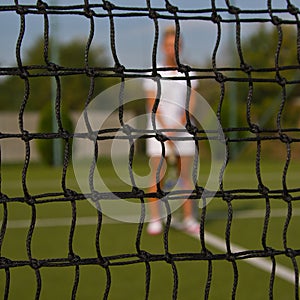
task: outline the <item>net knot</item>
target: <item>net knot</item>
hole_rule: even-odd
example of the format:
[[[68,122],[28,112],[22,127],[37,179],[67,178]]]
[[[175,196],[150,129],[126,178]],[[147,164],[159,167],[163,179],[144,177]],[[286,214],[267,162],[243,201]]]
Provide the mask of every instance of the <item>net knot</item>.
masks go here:
[[[259,183],[258,188],[259,193],[265,196],[268,195],[269,191],[269,190],[265,185],[261,184],[260,185]]]
[[[26,203],[30,206],[34,206],[35,204],[35,198],[29,195],[26,195],[24,200],[25,202]]]
[[[38,11],[43,13],[46,12],[47,8],[48,8],[48,4],[40,0],[38,0],[37,3],[37,7]]]
[[[165,142],[165,141],[169,140],[167,136],[161,133],[156,133],[155,137],[157,141],[161,142]]]
[[[225,137],[223,131],[221,124],[218,125],[219,128],[217,130],[217,140],[223,144],[229,143],[228,142],[228,137]]]
[[[250,132],[253,133],[257,134],[260,133],[261,130],[260,129],[258,125],[256,124],[251,124],[250,127]]]
[[[92,68],[86,68],[85,73],[87,76],[88,77],[94,77],[95,75],[95,70]]]
[[[104,268],[108,268],[110,263],[108,259],[104,257],[102,257],[98,259],[98,264]]]
[[[287,7],[288,10],[290,14],[295,15],[297,15],[299,13],[299,9],[292,4],[289,3]]]
[[[279,137],[281,142],[287,144],[291,144],[293,142],[292,138],[287,135],[288,134],[281,133]]]
[[[226,192],[224,194],[223,192],[222,198],[223,200],[229,203],[230,202],[233,200],[233,197],[230,193]]]
[[[271,20],[273,24],[277,26],[281,24],[282,24],[282,19],[277,16],[272,16]]]
[[[215,23],[220,23],[222,21],[222,17],[215,12],[214,11],[211,15],[212,22]]]
[[[22,68],[18,69],[20,70],[20,74],[19,75],[21,79],[25,79],[28,78],[29,74],[27,70],[28,69]]]
[[[221,73],[220,72],[216,72],[215,74],[215,78],[217,82],[221,83],[226,81],[226,77]]]
[[[196,197],[199,199],[202,198],[202,195],[205,199],[205,193],[204,193],[205,191],[203,187],[196,185],[195,188]]]
[[[152,19],[156,19],[158,15],[158,14],[155,10],[151,9],[149,11],[149,17]]]
[[[290,258],[293,258],[297,255],[294,250],[290,248],[286,248],[285,251],[285,255]]]
[[[23,130],[22,133],[22,137],[21,137],[24,142],[28,142],[32,139],[28,131],[27,130]]]
[[[166,254],[165,252],[164,259],[167,263],[172,264],[173,262],[173,257],[171,253],[167,252]]]
[[[49,62],[47,66],[48,71],[56,72],[59,68],[58,65],[52,62]]]
[[[157,198],[161,200],[163,202],[168,202],[168,198],[167,200],[166,196],[168,193],[160,189],[158,189],[156,195],[157,193]]]
[[[121,65],[122,64],[118,64],[116,65],[115,66],[114,71],[119,74],[123,74],[125,70],[125,66]]]
[[[230,14],[238,15],[240,12],[240,8],[233,6],[229,6],[228,10]]]
[[[115,7],[115,5],[108,1],[104,0],[103,1],[103,9],[109,11],[113,10]]]
[[[74,198],[72,197],[77,196],[77,192],[73,190],[69,189],[65,189],[64,192],[64,196],[67,198]]]
[[[89,6],[85,6],[84,9],[84,15],[88,18],[92,18],[94,14],[94,11],[89,8]]]
[[[12,264],[12,261],[9,259],[5,257],[0,257],[0,267],[7,267]]]
[[[276,78],[275,76],[276,81],[279,85],[283,87],[284,86],[286,85],[286,78],[283,77],[278,74],[276,74]]]
[[[270,257],[274,256],[274,249],[272,247],[266,246],[265,248],[264,246],[264,251],[268,257]]]
[[[231,253],[227,253],[226,256],[226,260],[230,262],[234,262],[235,260],[235,256]]]
[[[87,138],[92,141],[95,142],[97,141],[98,133],[94,131],[89,132],[87,134]]]
[[[132,127],[130,125],[126,124],[125,123],[122,127],[122,129],[123,133],[129,136],[130,134],[131,136],[132,131]]]
[[[91,196],[91,200],[94,202],[96,202],[100,200],[101,199],[99,194],[100,193],[94,190],[93,192],[92,190]]]
[[[171,5],[167,0],[166,4],[166,8],[169,13],[176,14],[178,11],[178,7]]]
[[[28,13],[28,9],[26,7],[18,5],[16,9],[16,13],[20,15],[24,15]]]
[[[144,197],[144,191],[135,186],[133,186],[132,191],[137,198],[141,198]]]
[[[68,130],[67,130],[63,128],[64,129],[59,130],[59,131],[61,138],[63,138],[65,140],[69,139],[71,136],[71,135]]]
[[[288,203],[292,202],[293,198],[289,193],[285,192],[283,194],[283,200]]]
[[[212,252],[205,248],[202,248],[201,253],[203,256],[206,256],[204,257],[209,259],[214,257],[212,256],[214,256]]]
[[[202,199],[206,199],[204,200],[205,202],[207,198],[211,198],[214,197],[215,193],[216,192],[210,191],[204,188],[203,190]]]
[[[191,67],[188,65],[180,64],[178,67],[178,71],[181,73],[187,74],[191,71]]]
[[[196,136],[196,135],[198,131],[198,129],[195,125],[191,124],[187,124],[186,127],[186,131],[187,129],[188,133],[194,136]]]
[[[0,203],[3,202],[7,202],[9,198],[5,193],[4,195],[1,191],[0,193]]]
[[[41,266],[41,264],[39,260],[35,259],[31,259],[30,262],[31,269],[32,268],[35,270],[39,269]]]
[[[155,69],[157,68],[153,69],[152,73],[152,77],[151,78],[155,83],[159,83],[162,77],[161,74],[157,73],[157,69]]]
[[[76,265],[77,264],[79,263],[81,259],[80,256],[77,255],[73,253],[69,253],[68,255],[68,259],[71,263]]]
[[[249,73],[253,70],[252,66],[245,63],[242,63],[240,66],[243,71],[248,74]]]
[[[138,253],[138,257],[144,262],[149,262],[151,257],[151,254],[146,251],[142,250]]]

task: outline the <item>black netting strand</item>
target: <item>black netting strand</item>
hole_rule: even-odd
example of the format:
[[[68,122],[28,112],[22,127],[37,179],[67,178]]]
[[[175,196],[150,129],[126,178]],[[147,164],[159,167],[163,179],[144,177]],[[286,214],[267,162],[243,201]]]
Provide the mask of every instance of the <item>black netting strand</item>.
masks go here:
[[[1,207],[0,250],[0,266],[1,278],[0,297],[10,300],[11,288],[19,289],[14,283],[13,273],[22,268],[30,269],[35,284],[32,288],[33,299],[48,299],[43,291],[47,278],[43,273],[45,269],[60,271],[64,269],[72,270],[72,284],[68,288],[70,299],[82,299],[81,282],[85,282],[85,267],[96,267],[102,272],[105,279],[97,281],[102,290],[93,299],[114,299],[114,289],[119,288],[114,270],[132,266],[142,267],[143,299],[151,299],[156,263],[164,263],[168,269],[171,283],[170,299],[183,299],[180,293],[182,276],[181,263],[185,262],[202,263],[204,267],[199,270],[203,283],[196,287],[198,299],[210,299],[217,287],[214,282],[219,261],[229,266],[226,276],[231,278],[228,299],[239,299],[239,287],[243,284],[242,271],[244,262],[259,259],[268,259],[270,269],[268,273],[265,297],[276,298],[278,265],[285,259],[293,275],[289,286],[295,299],[299,299],[299,265],[300,249],[291,244],[289,234],[295,226],[300,197],[300,184],[291,188],[289,184],[289,176],[294,157],[298,156],[300,137],[299,123],[287,123],[287,112],[291,112],[290,91],[300,85],[300,37],[299,8],[291,0],[281,1],[284,5],[279,7],[271,0],[266,0],[264,6],[258,9],[237,7],[228,0],[207,2],[207,8],[182,8],[167,0],[161,1],[164,6],[156,6],[156,1],[147,0],[137,7],[131,6],[130,1],[124,6],[108,1],[93,1],[83,0],[81,4],[70,3],[53,5],[39,0],[34,4],[20,4],[27,1],[16,1],[12,4],[0,4],[0,18],[8,13],[18,18],[14,66],[0,66],[0,85],[8,78],[18,78],[22,83],[23,92],[16,118],[19,132],[8,132],[0,127],[0,203]],[[197,216],[200,223],[200,232],[196,235],[199,251],[173,251],[172,238],[173,213],[171,204],[173,200],[185,200],[189,190],[185,187],[171,195],[165,190],[160,180],[167,154],[167,143],[171,140],[191,140],[195,145],[195,156],[191,167],[193,187],[187,198],[202,206]],[[139,214],[132,251],[123,253],[105,253],[105,217],[101,209],[109,200],[117,206],[119,199],[139,203]],[[71,66],[52,58],[51,17],[82,18],[90,28],[85,37],[82,64]],[[41,257],[33,244],[41,215],[45,212],[45,206],[67,204],[69,218],[65,257]],[[151,67],[128,67],[122,63],[117,21],[132,18],[146,18],[151,26],[152,42],[149,60]],[[60,141],[62,148],[62,164],[60,168],[60,190],[56,192],[44,188],[43,192],[33,192],[30,180],[33,161],[33,143],[41,140]],[[115,139],[128,141],[129,149],[126,166],[130,189],[105,191],[97,189],[96,173],[101,167],[101,156],[105,148],[102,143]],[[165,80],[184,80],[186,88],[185,109],[185,129],[172,128],[168,131],[179,133],[186,130],[192,138],[167,136],[168,130],[158,129],[157,114],[162,102],[162,87]],[[129,79],[151,80],[152,77],[156,90],[150,120],[153,130],[138,129],[127,123],[126,89]],[[207,65],[185,64],[180,54],[180,40],[184,32],[183,27],[188,23],[200,22],[211,25],[215,39]],[[41,78],[50,80],[55,87],[46,99],[54,98],[53,111],[56,128],[49,132],[32,132],[28,129],[25,116],[34,94],[34,81]],[[99,80],[116,80],[119,86],[117,114],[119,124],[95,130],[91,116],[86,111],[95,96]],[[233,245],[238,204],[253,200],[261,204],[263,215],[260,223],[259,244],[247,249],[236,249]],[[224,139],[215,128],[204,128],[193,123],[193,116],[189,113],[191,104],[191,88],[196,81],[200,83],[211,81],[217,88],[213,97],[215,113],[224,133]],[[66,103],[64,90],[66,79],[75,77],[89,82],[89,88],[81,106],[84,110],[85,133],[75,133],[66,128],[63,118],[63,110]],[[161,144],[161,156],[156,172],[155,192],[139,186],[134,170],[135,158],[139,152],[138,140],[146,141],[154,138]],[[250,65],[244,49],[245,44],[243,30],[253,24],[266,26],[275,41],[275,51],[264,59],[272,62],[267,66]],[[216,141],[224,146],[224,155],[217,177],[218,185],[214,190],[205,187],[197,180],[201,169],[202,144]],[[24,212],[29,214],[24,246],[25,253],[22,258],[16,258],[4,250],[6,238],[9,234],[10,211],[13,204],[24,207]],[[21,142],[24,149],[21,169],[18,178],[22,193],[10,195],[6,189],[2,143],[13,140]],[[146,231],[147,202],[149,198],[161,199],[161,210],[165,211],[164,230],[160,240],[163,249],[159,254],[143,248]],[[85,182],[90,191],[86,193],[69,185],[69,174],[72,170],[72,142],[76,139],[86,141],[87,145],[92,145],[93,158],[88,161],[88,175]],[[236,148],[251,144],[253,148],[252,164],[256,186],[227,185],[225,178],[231,172],[231,164],[236,158]],[[78,232],[81,204],[91,201],[96,210],[93,237],[94,256],[84,257],[77,251],[76,236]],[[43,20],[42,60],[41,64],[28,64],[24,58],[26,39],[31,35],[29,18],[41,16]],[[221,203],[226,220],[223,224],[222,238],[225,248],[217,252],[209,243],[206,232],[210,221],[209,201]],[[171,22],[175,30],[175,55],[177,67],[159,67],[159,42],[163,32],[162,25],[165,21]],[[97,42],[97,24],[98,20],[107,20],[109,35],[109,51],[113,61],[110,66],[96,65],[92,58],[93,45]],[[257,99],[257,90],[263,85],[272,87],[280,92],[262,110],[271,110],[271,104],[276,103],[273,113],[274,125],[259,123],[256,103],[264,99]],[[264,157],[271,142],[281,151],[280,165],[282,171],[276,174],[277,186],[272,185],[264,177]],[[232,125],[228,104],[231,89],[238,84],[242,87],[243,93],[237,105],[243,105],[242,124]],[[272,218],[278,204],[284,205],[285,214],[279,232],[281,244],[274,246],[270,234],[274,223]],[[287,37],[286,27],[293,28],[295,34],[293,42],[295,60],[282,61]],[[233,39],[230,46],[230,63],[226,65],[219,64],[223,54],[222,42],[231,25]],[[180,77],[164,77],[159,74],[164,71],[179,71]]]

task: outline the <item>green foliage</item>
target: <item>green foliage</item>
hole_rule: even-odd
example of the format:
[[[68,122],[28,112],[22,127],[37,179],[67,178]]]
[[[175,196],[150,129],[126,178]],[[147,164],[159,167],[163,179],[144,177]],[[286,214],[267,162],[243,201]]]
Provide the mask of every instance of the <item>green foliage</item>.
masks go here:
[[[276,27],[270,29],[263,25],[261,25],[258,30],[247,40],[242,45],[245,62],[254,69],[250,76],[260,79],[274,80],[279,77],[275,70],[277,65],[285,68],[279,71],[279,76],[287,81],[292,81],[299,77],[299,71],[292,67],[298,65],[297,52],[297,33],[294,27],[286,25],[281,26],[282,33],[280,35]],[[251,111],[252,121],[257,123],[263,127],[276,127],[276,119],[280,108],[280,104],[282,100],[282,88],[277,82],[255,82],[253,86],[253,90]],[[286,85],[287,98],[288,103],[285,107],[285,114],[291,116],[285,125],[291,125],[298,121],[293,113],[294,109],[294,105],[292,105],[296,95],[299,95],[300,91],[299,85]],[[249,90],[249,88],[244,88],[238,87],[238,98],[246,103]],[[255,72],[257,68],[266,70],[263,72]],[[282,42],[279,48],[280,36],[282,34]]]
[[[254,33],[247,37],[241,37],[242,57],[245,64],[249,66],[251,71],[250,75],[253,80],[252,84],[248,82],[249,76],[243,71],[222,71],[225,77],[243,79],[240,81],[226,81],[224,84],[224,94],[222,93],[221,84],[214,79],[202,80],[199,85],[198,91],[207,99],[216,113],[220,110],[220,121],[223,129],[235,127],[239,130],[232,132],[225,131],[225,135],[233,139],[237,138],[241,139],[254,136],[248,129],[249,127],[247,116],[250,122],[264,129],[277,129],[279,124],[282,128],[295,128],[299,126],[300,105],[297,108],[296,101],[300,94],[300,88],[299,84],[291,84],[291,81],[299,80],[299,64],[297,54],[297,32],[295,26],[284,25],[280,26],[281,32],[279,32],[277,27],[273,26],[260,25]],[[234,153],[241,153],[251,144],[247,142],[230,143]],[[241,58],[236,55],[236,48],[231,54],[230,66],[239,68],[241,64]],[[285,101],[282,112],[283,96],[284,91],[282,86],[276,80],[278,76],[286,80],[285,90],[286,94]],[[211,63],[208,63],[208,67],[211,67]],[[222,104],[220,108],[220,100],[222,100]],[[278,45],[281,40],[280,48]]]
[[[299,65],[297,55],[297,34],[296,30],[293,26],[281,25],[282,35],[282,42],[279,48],[278,44],[280,37],[278,30],[275,26],[271,28],[263,24],[248,38],[242,37],[242,51],[244,63],[251,67],[251,78],[255,79],[252,84],[254,90],[251,90],[251,85],[247,82],[248,78],[247,74],[242,71],[224,71],[223,74],[231,78],[242,78],[245,82],[225,82],[225,91],[221,113],[221,122],[223,127],[228,127],[232,126],[232,122],[231,98],[235,96],[237,107],[236,106],[237,114],[237,127],[248,126],[247,121],[247,111],[249,108],[251,121],[264,128],[276,128],[277,116],[279,112],[282,99],[282,94],[283,90],[279,83],[275,82],[276,76],[276,63],[280,67],[285,67],[279,70],[280,77],[285,78],[288,82],[299,78],[299,71],[294,67]],[[294,101],[300,94],[300,88],[299,84],[286,84],[287,101],[284,107],[282,120],[286,126],[292,126],[298,123],[299,112],[295,113]],[[210,103],[216,112],[217,112],[221,97],[221,88],[220,84],[213,80],[203,80],[199,86],[199,91]],[[239,67],[241,63],[240,58],[236,57],[230,62],[230,66],[235,67]],[[249,95],[251,98],[251,106],[247,106]],[[234,86],[235,91],[231,90]]]
[[[38,139],[37,142],[37,148],[39,152],[42,161],[48,165],[53,165],[54,161],[54,139]],[[47,133],[54,132],[52,126],[52,106],[50,102],[45,105],[45,106],[41,111],[38,126],[38,132],[43,133]],[[68,113],[64,109],[61,113],[61,119],[63,128],[70,133],[74,132],[74,126],[70,117]],[[61,161],[63,161],[64,153],[65,142],[60,139],[56,139],[55,141],[60,144],[59,150],[60,148]]]
[[[244,58],[246,62],[255,68],[271,67],[275,67],[275,53],[279,50],[278,54],[279,54],[278,59],[279,64],[282,65],[289,66],[287,65],[297,64],[297,33],[294,27],[286,25],[281,26],[282,34],[282,45],[278,50],[278,43],[280,40],[278,31],[276,27],[268,28],[264,25],[261,25],[256,32],[247,39],[243,44],[243,52],[245,53]]]
[[[34,69],[29,69],[29,85],[30,89],[26,107],[26,110],[41,110],[49,99],[57,96],[52,93],[51,85],[57,84],[52,76],[33,76],[45,71],[47,67],[46,58],[44,52],[44,41],[40,37],[25,54],[22,60],[24,66],[35,66]],[[91,78],[84,74],[76,75],[64,75],[59,77],[59,82],[61,90],[61,101],[64,106],[71,110],[82,110],[88,97],[91,83]],[[0,110],[19,110],[25,94],[25,81],[17,76],[9,76],[6,80],[2,81],[0,85],[1,92],[0,97]],[[59,44],[56,46],[57,50],[58,61],[53,61],[60,66],[66,68],[72,68],[72,70],[85,67],[85,49],[86,45],[85,41],[77,39],[65,44]],[[88,60],[89,67],[103,67],[108,65],[108,59],[106,58],[104,48],[100,47],[94,47],[89,51]],[[93,93],[94,97],[99,93],[115,83],[116,79],[96,78]],[[51,61],[51,54],[49,51],[49,60]]]

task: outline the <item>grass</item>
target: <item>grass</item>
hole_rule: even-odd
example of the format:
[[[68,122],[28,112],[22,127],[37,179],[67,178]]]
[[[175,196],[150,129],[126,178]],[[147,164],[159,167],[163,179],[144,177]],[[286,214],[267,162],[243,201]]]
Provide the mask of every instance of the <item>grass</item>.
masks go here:
[[[109,299],[145,299],[145,263],[111,266],[112,284]],[[68,257],[70,225],[61,226],[55,225],[48,227],[35,227],[30,247],[34,258],[40,259]],[[101,231],[100,243],[103,256],[112,256],[127,253],[136,253],[137,224],[125,223],[105,223]],[[179,278],[178,299],[203,299],[209,264],[205,261],[180,261],[176,263]],[[246,260],[237,260],[239,276],[236,299],[268,299],[270,274],[248,264]],[[42,267],[40,271],[42,279],[41,299],[70,299],[75,275],[74,267],[50,268]],[[254,218],[234,218],[231,227],[231,241],[247,249],[263,249],[261,240],[264,219],[258,216]],[[46,192],[61,192],[61,169],[47,167],[37,164],[30,164],[26,181],[29,192],[33,195]],[[101,267],[93,265],[80,266],[80,279],[76,299],[97,299],[102,297],[106,283],[106,273]],[[258,188],[254,160],[239,160],[230,163],[226,169],[224,183],[225,189],[250,188]],[[151,262],[151,272],[150,299],[171,299],[173,290],[173,274],[171,265],[164,261]],[[10,288],[9,299],[34,299],[36,284],[35,271],[27,266],[10,268]],[[233,267],[230,261],[216,260],[211,263],[213,268],[210,295],[210,299],[230,299],[233,285]],[[26,245],[28,226],[21,228],[7,228],[5,233],[1,250],[1,256],[14,260],[29,260]],[[214,198],[207,207],[207,219],[205,225],[205,230],[225,240],[227,221],[227,203],[218,198]],[[82,258],[96,257],[95,237],[96,225],[77,225],[72,244],[74,252]],[[276,249],[284,249],[283,240],[287,205],[284,201],[271,199],[271,213],[278,209],[283,211],[283,217],[272,217],[268,225],[267,245]],[[23,196],[21,181],[22,175],[22,164],[8,165],[4,164],[1,169],[2,185],[2,192],[12,197]],[[200,241],[171,228],[168,243],[170,253],[199,253],[201,249]],[[270,160],[263,160],[261,167],[263,183],[271,189],[280,189],[282,185],[282,176],[283,164]],[[72,210],[70,203],[52,203],[35,205],[38,219],[59,218],[71,218]],[[107,180],[107,185],[114,190],[130,190],[130,187],[119,181],[109,161],[103,160],[99,169]],[[150,237],[143,231],[140,245],[142,249],[153,254],[163,254],[165,250],[163,236]],[[31,218],[31,207],[24,203],[11,202],[7,204],[9,222]],[[232,201],[234,213],[247,212],[266,209],[264,199],[255,200],[245,199]],[[287,243],[289,248],[300,249],[299,230],[300,226],[299,217],[294,215],[287,229]],[[294,299],[294,287],[292,283],[276,278],[274,288],[274,299]],[[87,200],[76,202],[77,218],[97,215],[95,208]],[[298,161],[293,161],[288,172],[287,183],[289,188],[299,187],[299,174]],[[134,167],[137,174],[144,175],[149,171],[141,157],[135,161]],[[67,188],[80,191],[70,166],[67,176]],[[293,270],[291,259],[283,255],[278,255],[275,261]],[[201,165],[200,181],[204,182],[210,168],[204,161]],[[0,269],[0,296],[4,294],[5,271]],[[207,244],[208,249],[215,254],[224,252]],[[299,210],[299,202],[293,201],[293,211]],[[0,209],[1,220],[3,215],[3,205]]]

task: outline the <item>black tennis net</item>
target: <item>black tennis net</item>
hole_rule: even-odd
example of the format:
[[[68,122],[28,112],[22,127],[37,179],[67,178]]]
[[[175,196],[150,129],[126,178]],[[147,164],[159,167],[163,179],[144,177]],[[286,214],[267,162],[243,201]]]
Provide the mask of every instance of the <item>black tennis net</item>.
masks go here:
[[[65,4],[37,1],[32,5],[15,0],[13,4],[0,4],[0,17],[8,15],[18,17],[18,36],[15,42],[15,66],[0,66],[0,76],[4,79],[18,77],[23,83],[23,93],[17,118],[19,132],[8,132],[0,127],[0,145],[9,140],[19,140],[24,144],[24,159],[20,173],[22,193],[13,195],[6,191],[5,160],[1,158],[0,181],[1,222],[0,241],[0,267],[2,274],[1,294],[4,299],[10,299],[11,288],[18,289],[12,275],[15,271],[29,266],[34,272],[34,299],[47,298],[42,292],[46,280],[43,276],[43,270],[50,268],[59,272],[63,268],[72,268],[74,272],[70,294],[71,299],[80,298],[78,290],[84,266],[96,266],[104,270],[103,291],[92,297],[107,299],[113,294],[117,279],[112,275],[114,269],[137,264],[144,266],[143,299],[151,299],[152,273],[154,263],[163,262],[171,267],[172,299],[182,298],[178,269],[181,262],[203,262],[207,267],[198,270],[206,275],[201,287],[193,286],[199,298],[209,299],[212,294],[212,283],[216,275],[214,267],[219,261],[229,262],[231,274],[230,298],[239,298],[239,284],[241,280],[241,262],[264,258],[270,263],[265,296],[272,300],[276,293],[277,276],[282,256],[287,258],[291,276],[289,284],[290,295],[299,300],[299,261],[300,249],[295,240],[289,240],[288,235],[296,219],[300,188],[299,184],[289,184],[289,180],[298,176],[297,168],[288,171],[296,165],[300,130],[294,115],[298,108],[292,100],[296,99],[299,79],[300,45],[299,8],[291,1],[264,1],[260,8],[244,8],[230,1],[207,1],[206,7],[202,7],[182,8],[167,0],[157,4],[149,0],[140,2],[139,6],[123,5],[107,1],[85,1]],[[194,188],[187,194],[187,190],[178,190],[171,196],[159,183],[155,192],[150,193],[136,182],[133,167],[137,152],[135,140],[158,139],[162,150],[161,169],[167,140],[164,130],[157,129],[154,119],[160,102],[160,83],[166,78],[159,76],[160,72],[178,70],[181,75],[174,80],[183,80],[187,89],[185,106],[186,112],[186,129],[197,150],[207,147],[207,142],[215,141],[220,153],[214,153],[220,161],[215,189],[207,188],[198,179],[198,157],[194,157],[193,174]],[[31,249],[41,206],[57,205],[66,202],[71,208],[67,254],[62,257],[41,258]],[[117,254],[103,254],[101,248],[105,242],[101,237],[104,225],[105,203],[110,201],[115,209],[119,201],[131,199],[137,203],[140,212],[135,229],[134,251]],[[50,19],[54,17],[85,19],[89,28],[82,57],[82,66],[68,66],[51,60]],[[119,56],[118,36],[115,24],[117,19],[141,18],[150,20],[152,27],[151,67],[126,67]],[[32,144],[40,140],[60,140],[63,148],[60,191],[52,192],[45,188],[43,193],[32,193],[28,176],[32,163]],[[130,146],[127,155],[128,176],[131,190],[98,190],[95,174],[103,143],[115,139],[126,140]],[[187,198],[202,205],[199,214],[200,232],[197,236],[200,251],[170,251],[172,209],[171,201]],[[27,128],[24,116],[32,98],[33,81],[37,78],[52,78],[55,86],[55,99],[54,110],[56,129],[49,132],[32,132]],[[138,79],[151,80],[155,81],[158,88],[155,104],[152,108],[152,131],[125,123],[126,107],[124,92],[129,81]],[[88,107],[95,97],[95,81],[109,79],[118,83],[117,103],[118,125],[97,130],[92,127]],[[263,213],[260,231],[260,243],[246,249],[233,247],[232,234],[236,213],[235,204],[260,202]],[[179,41],[182,25],[190,22],[195,27],[193,39],[198,39],[197,28],[209,24],[215,39],[207,64],[203,66],[183,63],[179,53]],[[89,89],[81,104],[86,132],[71,131],[65,128],[62,117],[64,78],[76,76],[89,81]],[[74,250],[74,237],[78,224],[78,204],[89,200],[97,208],[94,241],[95,256],[83,257]],[[25,241],[26,249],[26,259],[14,259],[5,249],[5,242],[9,235],[10,207],[16,203],[31,210]],[[147,219],[146,204],[148,198],[161,199],[168,218],[161,239],[163,245],[161,253],[153,253],[143,247]],[[189,113],[190,89],[195,81],[199,82],[199,92],[207,82],[216,93],[203,93],[212,105],[218,122],[217,127],[206,128],[194,124]],[[72,169],[72,142],[77,139],[89,145],[92,140],[92,158],[88,164],[87,191],[70,187],[68,176]],[[24,40],[32,33],[26,29],[29,19],[38,16],[43,17],[43,63],[29,65],[23,62]],[[114,62],[106,67],[90,64],[89,56],[95,35],[95,23],[101,18],[109,21],[109,50]],[[175,49],[177,68],[160,67],[158,63],[159,40],[165,20],[173,24],[176,32]],[[209,236],[206,231],[210,218],[210,206],[218,202],[226,216],[224,240],[224,250],[216,251],[209,244]],[[245,51],[242,30],[253,25],[256,31],[265,26],[265,33],[270,35],[275,46],[272,52],[263,40],[253,46],[252,55]],[[246,161],[251,165],[256,186],[241,186],[238,179],[240,173],[230,166],[249,153]],[[277,204],[285,209],[280,228],[281,243],[275,247],[270,241],[270,229]],[[280,165],[277,172],[272,174],[277,187],[264,178],[265,159]],[[224,33],[232,36],[228,58],[233,58],[222,63],[217,62],[225,55],[221,46]],[[259,47],[263,44],[266,56],[255,62],[255,52],[260,56]],[[225,177],[236,174],[234,186],[226,185]],[[287,47],[286,40],[292,30],[294,35]],[[285,50],[289,58],[283,58]],[[170,128],[173,132],[181,130]]]

